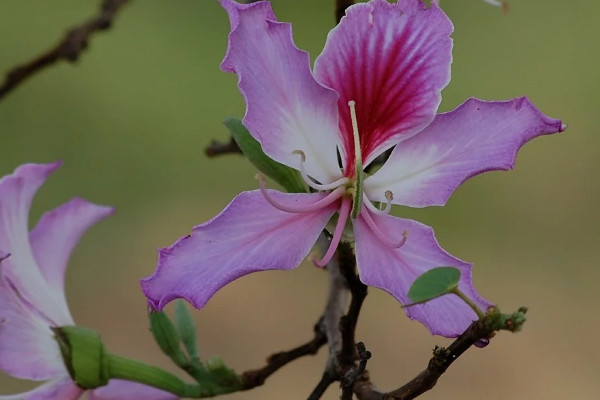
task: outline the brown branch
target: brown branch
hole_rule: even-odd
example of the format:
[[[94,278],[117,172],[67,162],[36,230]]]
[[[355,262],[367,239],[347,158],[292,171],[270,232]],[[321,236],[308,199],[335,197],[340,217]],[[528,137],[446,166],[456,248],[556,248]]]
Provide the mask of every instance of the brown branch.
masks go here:
[[[93,33],[100,31],[107,30],[111,25],[118,11],[129,0],[104,0],[101,6],[99,15],[89,20],[83,24],[70,29],[59,44],[32,60],[19,66],[15,67],[7,73],[5,80],[0,87],[0,100],[26,80],[47,67],[61,60],[73,63],[77,61],[81,53],[87,46],[89,40]]]
[[[436,347],[433,352],[433,356],[428,363],[427,368],[406,384],[399,388],[388,393],[383,393],[377,390],[367,375],[363,375],[355,384],[353,389],[358,398],[362,400],[411,400],[433,388],[443,373],[448,369],[450,365],[472,346],[481,347],[485,346],[496,331],[503,330],[514,332],[519,331],[525,321],[525,307],[512,314],[501,314],[497,308],[491,308],[482,319],[474,322],[447,348]]]
[[[348,369],[353,367],[357,359],[355,333],[357,323],[362,305],[367,294],[367,286],[361,282],[356,273],[356,262],[354,252],[350,244],[346,243],[341,243],[338,249],[341,273],[346,278],[351,294],[351,300],[348,312],[341,320],[339,328],[342,336],[342,347],[338,359],[340,365],[344,374],[346,373]]]
[[[320,380],[315,388],[311,393],[307,399],[308,400],[319,400],[323,395],[327,389],[331,384],[339,379],[336,375],[334,375],[331,371],[327,369],[322,376],[321,380]]]
[[[345,10],[355,2],[352,0],[336,0],[336,5],[335,14],[337,23],[339,23],[341,19],[345,14]]]
[[[287,364],[303,356],[316,354],[320,348],[328,341],[322,329],[322,324],[320,320],[314,327],[314,338],[308,342],[291,350],[272,354],[267,360],[267,365],[259,369],[247,371],[241,375],[242,385],[242,390],[249,390],[262,385],[269,376]]]
[[[229,141],[225,143],[214,140],[210,143],[210,145],[205,148],[205,155],[211,158],[227,154],[242,154],[242,152],[235,140],[231,137]]]
[[[356,381],[362,376],[366,369],[367,362],[371,357],[371,353],[366,350],[364,343],[360,342],[356,344],[356,349],[358,354],[359,364],[356,366],[348,370],[342,379],[341,383],[342,391],[341,400],[352,400],[353,392],[353,388]]]

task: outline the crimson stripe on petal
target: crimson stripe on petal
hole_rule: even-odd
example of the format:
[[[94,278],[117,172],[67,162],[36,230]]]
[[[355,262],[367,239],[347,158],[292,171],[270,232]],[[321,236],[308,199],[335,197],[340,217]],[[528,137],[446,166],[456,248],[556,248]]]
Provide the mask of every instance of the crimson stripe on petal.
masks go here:
[[[363,157],[363,165],[367,164],[389,147],[417,133],[430,123],[434,116],[441,99],[441,91],[447,84],[450,78],[450,71],[453,25],[436,4],[427,9],[422,2],[411,0],[400,0],[395,5],[382,0],[374,0],[368,3],[354,5],[348,9],[346,15],[335,29],[330,32],[324,50],[315,62],[315,75],[320,82],[336,90],[340,96],[338,103],[346,164],[346,174],[351,175],[354,170],[352,129],[348,104],[349,100],[355,100]]]

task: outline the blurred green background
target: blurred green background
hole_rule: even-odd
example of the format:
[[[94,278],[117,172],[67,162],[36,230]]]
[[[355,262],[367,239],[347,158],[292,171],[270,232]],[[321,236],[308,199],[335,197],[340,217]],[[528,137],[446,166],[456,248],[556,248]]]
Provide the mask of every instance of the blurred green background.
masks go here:
[[[75,196],[116,207],[117,213],[91,230],[84,238],[71,259],[67,277],[68,298],[77,323],[99,329],[110,351],[172,368],[153,343],[148,332],[144,299],[137,280],[154,272],[157,247],[167,246],[197,224],[217,214],[239,191],[256,188],[253,168],[239,155],[207,160],[202,149],[213,139],[229,139],[221,121],[229,116],[243,117],[244,104],[236,88],[236,78],[219,70],[229,28],[227,17],[215,0],[132,1],[119,15],[112,30],[96,35],[78,65],[59,64],[39,74],[0,102],[0,175],[8,174],[21,163],[64,160],[64,164],[39,192],[32,209],[32,225],[43,212]],[[399,212],[433,226],[442,245],[454,255],[475,263],[475,283],[481,293],[509,312],[523,304],[531,308],[525,331],[517,335],[500,334],[487,349],[468,351],[423,399],[592,399],[599,393],[600,353],[594,340],[599,327],[600,302],[598,261],[600,188],[597,175],[600,165],[598,18],[600,5],[597,1],[511,0],[508,14],[477,0],[441,1],[455,24],[452,81],[443,94],[442,111],[453,109],[471,95],[485,99],[506,99],[526,94],[545,113],[571,124],[566,133],[538,139],[521,150],[515,171],[490,173],[474,178],[459,189],[445,207]],[[324,302],[327,275],[307,263],[294,271],[255,274],[238,281],[219,292],[202,311],[196,311],[202,355],[220,355],[238,371],[261,367],[267,355],[307,341]],[[374,382],[385,391],[399,386],[425,367],[433,346],[448,344],[446,339],[430,336],[422,326],[407,319],[397,303],[385,293],[371,289],[359,325],[358,336],[374,354],[369,366]],[[32,58],[56,42],[67,28],[96,14],[99,1],[0,1],[0,72]],[[333,0],[272,0],[278,19],[293,22],[296,43],[316,57],[333,22]],[[272,376],[262,388],[226,397],[233,399],[304,399],[319,379],[326,359],[324,350],[316,357],[299,360]],[[0,394],[8,394],[33,386],[0,374]],[[327,399],[339,398],[335,385],[325,394]]]

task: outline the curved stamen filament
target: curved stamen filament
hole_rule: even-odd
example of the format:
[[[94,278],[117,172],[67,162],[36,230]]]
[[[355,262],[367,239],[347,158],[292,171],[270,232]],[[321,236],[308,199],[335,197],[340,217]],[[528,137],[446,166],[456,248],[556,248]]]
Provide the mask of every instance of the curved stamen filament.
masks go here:
[[[316,190],[321,191],[325,191],[334,189],[349,182],[349,180],[347,177],[343,177],[331,183],[327,184],[320,184],[316,183],[313,179],[308,176],[304,168],[304,164],[306,160],[305,153],[301,150],[295,150],[291,153],[301,156],[300,172],[302,177],[308,186]]]
[[[319,267],[325,267],[332,258],[339,244],[351,209],[352,204],[352,200],[348,197],[344,197],[340,207],[338,220],[331,241],[330,245],[326,253],[320,261],[315,260],[314,264]]]
[[[392,248],[399,248],[405,244],[408,236],[408,231],[404,231],[401,239],[397,242],[393,242],[384,235],[374,221],[371,216],[368,212],[361,213],[364,220],[375,235],[379,239],[388,246]]]
[[[268,203],[280,210],[292,213],[302,213],[315,211],[327,206],[342,197],[345,192],[345,187],[339,187],[332,191],[325,197],[313,203],[306,205],[291,206],[283,204],[275,200],[267,190],[263,174],[256,174],[256,178],[259,180],[261,192]]]
[[[391,207],[393,198],[393,194],[391,191],[387,190],[385,193],[386,201],[386,207],[382,210],[378,209],[366,196],[365,199],[366,200],[364,203],[370,211],[371,211],[376,214],[382,215],[389,214]]]

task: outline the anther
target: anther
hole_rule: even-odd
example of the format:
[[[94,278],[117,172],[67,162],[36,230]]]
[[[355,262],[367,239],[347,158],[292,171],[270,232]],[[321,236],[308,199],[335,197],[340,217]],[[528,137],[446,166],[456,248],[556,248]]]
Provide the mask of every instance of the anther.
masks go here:
[[[302,164],[303,163],[306,161],[306,157],[305,153],[301,150],[295,150],[291,153],[295,155],[300,155],[301,159]]]
[[[391,191],[387,190],[385,193],[386,203],[384,210],[378,209],[367,197],[365,202],[364,203],[370,211],[371,211],[376,214],[382,215],[386,214],[390,214],[389,213],[391,209],[393,197],[393,193]]]

